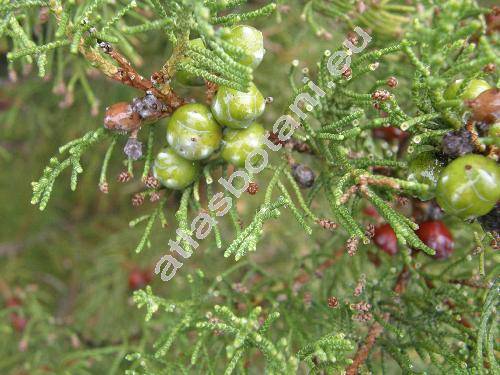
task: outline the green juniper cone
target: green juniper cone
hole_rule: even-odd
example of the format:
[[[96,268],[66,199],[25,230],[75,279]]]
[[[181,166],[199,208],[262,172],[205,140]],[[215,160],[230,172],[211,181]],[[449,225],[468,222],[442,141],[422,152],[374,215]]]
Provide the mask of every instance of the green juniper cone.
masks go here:
[[[420,194],[419,198],[423,200],[428,200],[434,198],[434,191],[440,174],[443,168],[443,163],[439,159],[435,152],[422,152],[410,161],[409,168],[410,173],[407,180],[427,184],[432,188],[428,191]]]
[[[223,33],[223,39],[232,44],[242,49],[244,53],[242,57],[237,62],[255,69],[260,64],[264,56],[265,52],[262,32],[250,26],[244,25],[239,25],[231,28]]]
[[[154,175],[160,182],[165,187],[176,190],[181,190],[193,183],[198,176],[200,169],[198,162],[187,160],[178,155],[172,148],[168,147],[161,150],[156,157],[153,168]]]
[[[436,195],[438,203],[447,213],[458,216],[463,219],[467,219],[484,215],[491,211],[500,198],[500,167],[495,161],[480,155],[469,154],[458,158],[451,162],[442,172],[438,180]]]
[[[265,109],[265,100],[258,88],[252,83],[248,92],[241,92],[231,88],[225,87],[220,87],[212,104],[212,111],[217,121],[221,124],[230,128],[237,129],[247,128],[255,120],[262,115]]]
[[[190,160],[199,160],[208,158],[211,154],[219,148],[222,137],[222,129],[215,121],[209,108],[202,104],[192,103],[194,104],[187,104],[177,109],[167,123],[167,141],[172,148],[181,156]]]
[[[247,128],[239,130],[227,128],[224,132],[223,137],[223,144],[221,153],[221,157],[226,161],[238,167],[244,167],[247,156],[253,151],[262,148],[263,142],[262,140],[266,132],[262,125],[256,122],[255,122]]]
[[[469,100],[474,99],[478,96],[483,92],[491,88],[488,82],[481,79],[471,79],[465,86],[459,98],[465,100]],[[446,100],[458,99],[457,95],[464,79],[457,80],[448,87],[443,96]]]

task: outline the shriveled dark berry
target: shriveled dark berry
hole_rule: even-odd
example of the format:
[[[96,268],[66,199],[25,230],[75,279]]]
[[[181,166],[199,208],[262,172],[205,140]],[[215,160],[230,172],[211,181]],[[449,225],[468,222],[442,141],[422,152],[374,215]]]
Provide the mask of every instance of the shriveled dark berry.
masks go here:
[[[142,158],[142,143],[135,138],[129,138],[124,148],[124,153],[133,160],[138,160],[141,156]]]
[[[495,207],[487,214],[478,218],[479,221],[485,230],[489,231],[500,232],[500,205],[498,202]]]
[[[292,174],[295,180],[301,187],[305,188],[309,188],[313,186],[315,179],[315,174],[313,170],[307,166],[302,164],[293,164],[292,167]]]
[[[449,132],[443,137],[442,142],[442,152],[452,158],[456,158],[458,157],[472,152],[474,149],[472,134],[465,129],[461,129]]]
[[[132,102],[131,106],[133,111],[139,114],[140,118],[146,121],[155,121],[160,118],[165,108],[165,106],[157,97],[150,93],[147,93],[144,97],[140,98],[135,98]]]

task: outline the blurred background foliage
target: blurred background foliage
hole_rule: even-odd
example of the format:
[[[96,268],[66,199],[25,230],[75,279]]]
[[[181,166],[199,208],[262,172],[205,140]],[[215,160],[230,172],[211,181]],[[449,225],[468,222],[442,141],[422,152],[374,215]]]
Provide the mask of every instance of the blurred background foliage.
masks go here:
[[[132,302],[128,278],[133,269],[151,269],[167,248],[168,239],[173,238],[176,224],[170,215],[170,227],[152,232],[151,247],[139,254],[133,252],[142,234],[142,228],[128,228],[129,221],[151,210],[151,202],[135,209],[130,202],[131,197],[140,187],[140,170],[134,182],[122,184],[110,178],[110,194],[104,195],[98,189],[99,174],[105,145],[99,145],[83,158],[86,168],[75,193],[69,190],[69,173],[65,172],[56,182],[50,204],[42,213],[30,203],[32,193],[30,182],[37,180],[50,157],[57,152],[59,146],[101,125],[105,107],[121,100],[130,101],[138,92],[95,74],[89,82],[100,100],[99,113],[92,113],[82,90],[76,90],[73,106],[61,108],[62,97],[53,94],[54,83],[49,79],[39,79],[33,71],[20,74],[16,83],[10,82],[7,75],[6,46],[0,44],[0,235],[0,298],[2,303],[14,297],[23,299],[22,315],[28,323],[22,332],[17,332],[11,322],[11,310],[2,310],[0,318],[0,373],[25,374],[62,373],[122,373],[126,365],[124,354],[146,348],[161,330],[160,325],[144,325],[144,314]],[[272,96],[275,102],[268,107],[262,122],[268,126],[279,116],[291,93],[287,78],[292,60],[299,59],[301,67],[313,66],[325,48],[334,49],[344,38],[343,31],[333,20],[326,23],[331,39],[318,38],[315,31],[301,18],[303,1],[288,1],[280,7],[281,13],[253,23],[264,33],[267,53],[262,64],[255,73],[255,81],[265,96]],[[339,247],[330,242],[328,233],[321,234],[312,241],[299,230],[299,225],[285,217],[266,225],[267,233],[258,253],[250,256],[249,260],[270,273],[285,272],[302,261],[299,256],[314,247]],[[196,267],[203,270],[209,280],[235,264],[232,259],[225,259],[213,243],[207,240],[170,283],[164,283],[156,276],[151,283],[156,294],[172,298],[185,295],[187,287],[186,278]],[[144,62],[139,70],[146,76],[163,63],[172,48],[160,33],[153,32],[136,41]],[[350,273],[348,289],[354,287],[360,266],[358,257],[353,257],[341,274],[331,275],[332,283]],[[240,212],[251,212],[262,199],[259,195],[238,201]],[[118,176],[122,169],[121,153],[115,153],[108,176]],[[465,252],[470,250],[470,241],[461,239],[464,233],[454,233]],[[176,196],[167,203],[176,208]],[[289,250],[295,248],[292,263]],[[119,147],[123,147],[124,139],[119,139]],[[484,1],[484,6],[495,3]]]

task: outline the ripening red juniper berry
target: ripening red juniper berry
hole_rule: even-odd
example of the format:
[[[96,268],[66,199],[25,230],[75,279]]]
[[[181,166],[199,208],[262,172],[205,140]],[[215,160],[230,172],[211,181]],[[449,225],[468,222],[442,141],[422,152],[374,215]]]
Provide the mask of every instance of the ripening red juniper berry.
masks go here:
[[[405,139],[408,137],[408,133],[396,127],[390,126],[386,127],[380,127],[373,129],[372,133],[373,133],[374,138],[382,139],[388,141],[388,142],[393,141],[400,141]]]
[[[373,239],[375,244],[383,251],[392,256],[398,253],[398,243],[396,235],[392,227],[388,224],[384,224],[376,227],[374,237]]]
[[[138,268],[135,268],[130,271],[128,278],[128,286],[131,291],[137,290],[143,288],[151,282],[152,278],[152,275],[149,269],[142,270]]]
[[[454,243],[452,235],[447,226],[441,221],[437,220],[435,221],[429,221],[419,224],[419,228],[416,232],[417,235],[426,245],[435,250],[434,259],[446,259],[451,255],[454,249]]]
[[[10,315],[10,319],[12,327],[18,332],[23,332],[27,324],[27,319],[19,314],[18,312],[12,312]],[[5,304],[7,308],[12,308],[18,307],[22,306],[22,302],[17,298],[16,297],[12,297],[8,299],[7,300]]]

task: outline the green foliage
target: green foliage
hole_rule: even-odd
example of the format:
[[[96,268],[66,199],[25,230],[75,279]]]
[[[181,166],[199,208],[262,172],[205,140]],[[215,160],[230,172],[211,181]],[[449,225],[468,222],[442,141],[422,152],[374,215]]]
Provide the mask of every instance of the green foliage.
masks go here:
[[[397,204],[405,199],[416,205],[418,197],[433,195],[432,181],[414,181],[408,166],[421,152],[440,152],[443,134],[462,128],[467,110],[462,100],[445,98],[450,83],[462,78],[457,96],[476,78],[499,86],[498,72],[483,68],[488,64],[499,66],[498,33],[486,33],[485,14],[491,10],[473,0],[397,2],[314,1],[280,1],[256,5],[241,1],[154,0],[141,2],[0,1],[0,37],[11,78],[36,62],[40,76],[51,78],[54,87],[64,94],[63,107],[86,100],[95,114],[98,110],[98,94],[108,89],[94,80],[95,68],[108,78],[144,91],[155,89],[172,103],[181,92],[174,84],[177,69],[207,80],[206,93],[193,88],[184,96],[208,99],[215,84],[245,91],[254,79],[268,82],[267,88],[275,91],[274,120],[284,113],[299,124],[292,138],[274,144],[279,148],[262,174],[249,177],[258,194],[236,199],[216,182],[221,177],[228,178],[233,169],[221,159],[204,160],[199,178],[180,193],[159,186],[150,173],[155,155],[164,145],[164,126],[157,121],[142,127],[146,150],[137,162],[115,152],[125,137],[102,127],[99,121],[59,137],[78,137],[58,149],[62,159],[52,157],[39,180],[33,183],[33,203],[45,210],[58,178],[67,169],[71,169],[70,188],[74,192],[84,164],[95,184],[79,189],[85,196],[97,182],[103,194],[109,191],[108,170],[122,167],[119,179],[128,183],[125,194],[133,194],[134,205],[150,201],[129,223],[131,232],[120,231],[123,202],[117,200],[95,225],[106,233],[81,244],[81,250],[72,255],[74,271],[69,278],[63,265],[54,266],[70,286],[46,277],[41,281],[62,289],[60,301],[41,295],[24,297],[22,307],[14,307],[29,317],[26,331],[15,333],[8,319],[1,320],[2,342],[30,343],[27,349],[2,344],[0,371],[22,368],[26,371],[117,372],[127,369],[127,374],[230,373],[399,373],[494,374],[498,372],[495,312],[498,304],[498,273],[497,234],[485,230],[477,220],[468,224],[450,216],[443,217],[455,236],[455,252],[448,260],[438,261],[431,257],[436,252],[417,237],[418,221],[411,209]],[[308,55],[308,65],[301,70],[299,60],[292,61],[288,74],[289,88],[273,77],[272,69],[286,64],[277,55],[265,70],[253,70],[237,62],[244,52],[223,39],[224,27],[260,18],[271,50],[281,51],[272,28],[295,29],[298,18],[314,32],[306,44],[316,46],[318,62]],[[172,282],[135,291],[131,300],[125,286],[129,260],[136,252],[144,262],[155,262],[163,253],[169,237],[179,242],[190,258]],[[331,75],[328,62],[333,53],[345,51],[341,34],[357,26],[369,28],[371,40],[362,52],[351,54],[351,65],[343,74]],[[372,242],[371,226],[387,221],[397,236],[399,251],[394,258],[380,252]],[[206,211],[215,222],[212,235],[197,249],[185,238],[193,233],[191,218]],[[391,126],[408,133],[407,146],[373,138],[372,129]],[[305,191],[293,176],[293,165],[307,164],[318,174],[311,189]],[[147,87],[124,79],[124,72],[144,64],[153,78]],[[74,322],[54,321],[46,306],[62,304],[69,299]],[[226,218],[221,218],[207,206],[218,192],[232,204]],[[133,301],[145,316],[145,323],[126,304]],[[479,148],[485,150],[493,142],[479,136]],[[374,207],[379,218],[370,218],[364,213],[366,208]],[[30,360],[23,366],[18,351],[26,350]],[[17,115],[9,110],[3,119],[9,125]],[[198,36],[203,40],[205,48],[188,43]],[[33,262],[26,268],[36,274],[40,263]],[[5,317],[13,317],[11,307],[0,312]],[[339,35],[326,31],[332,21]],[[0,280],[2,295],[12,293]],[[272,129],[271,115],[262,122]],[[52,109],[39,109],[41,118]],[[140,181],[132,180],[138,167]],[[318,42],[317,36],[333,41]]]

